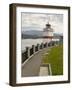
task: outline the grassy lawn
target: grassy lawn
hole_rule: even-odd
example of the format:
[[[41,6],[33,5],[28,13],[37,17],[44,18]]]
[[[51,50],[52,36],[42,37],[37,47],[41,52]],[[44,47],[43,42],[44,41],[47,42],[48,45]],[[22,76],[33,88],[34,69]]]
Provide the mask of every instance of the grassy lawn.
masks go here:
[[[47,52],[49,53],[43,56],[43,60],[42,60],[44,64],[50,63],[51,64],[52,74],[53,75],[63,75],[63,45],[61,45],[53,47],[50,49],[51,50]]]

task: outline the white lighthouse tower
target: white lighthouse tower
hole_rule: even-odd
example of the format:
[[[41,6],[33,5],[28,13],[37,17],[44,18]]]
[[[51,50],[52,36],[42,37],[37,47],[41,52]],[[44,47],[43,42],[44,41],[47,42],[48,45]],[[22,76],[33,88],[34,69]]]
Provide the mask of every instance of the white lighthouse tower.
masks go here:
[[[52,29],[50,24],[48,23],[47,23],[45,28],[43,30],[43,42],[47,42],[47,43],[51,41],[53,37],[53,29]]]

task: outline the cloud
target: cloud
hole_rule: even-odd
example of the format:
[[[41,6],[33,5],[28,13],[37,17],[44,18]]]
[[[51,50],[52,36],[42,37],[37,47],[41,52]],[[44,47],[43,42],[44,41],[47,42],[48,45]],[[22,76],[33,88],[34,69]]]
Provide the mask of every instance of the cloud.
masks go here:
[[[52,26],[52,27],[56,33],[57,32],[62,33],[63,31],[63,15],[61,14],[49,14],[51,13],[47,14],[41,14],[37,13],[39,14],[35,13],[22,13],[22,18],[21,16],[22,20],[22,28],[26,28],[28,29],[21,29],[24,30],[31,30],[29,28],[32,28],[36,30],[36,29],[39,30],[43,30],[44,27],[45,29],[45,25],[48,21]]]

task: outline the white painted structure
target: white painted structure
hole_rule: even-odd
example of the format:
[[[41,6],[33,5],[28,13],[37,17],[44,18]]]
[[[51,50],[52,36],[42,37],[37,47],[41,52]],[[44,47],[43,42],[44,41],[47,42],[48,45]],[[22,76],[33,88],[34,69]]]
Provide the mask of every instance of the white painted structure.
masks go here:
[[[46,24],[46,26],[43,31],[43,37],[48,38],[53,38],[53,29],[52,29],[50,24],[48,24],[50,23]]]
[[[43,42],[45,43],[46,42],[50,42],[52,40],[53,36],[53,29],[52,29],[50,24],[48,24],[50,23],[46,24],[46,26],[43,30],[43,39],[44,37]]]

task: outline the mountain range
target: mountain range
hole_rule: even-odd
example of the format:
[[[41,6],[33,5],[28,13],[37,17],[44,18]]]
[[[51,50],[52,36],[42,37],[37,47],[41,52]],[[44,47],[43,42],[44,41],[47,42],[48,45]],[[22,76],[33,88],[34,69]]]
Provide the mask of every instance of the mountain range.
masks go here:
[[[42,38],[43,36],[43,31],[35,30],[30,30],[26,31],[22,31],[22,38],[26,38],[24,39],[29,38]],[[54,33],[55,38],[56,37],[63,36],[62,32],[61,34],[57,33]]]

